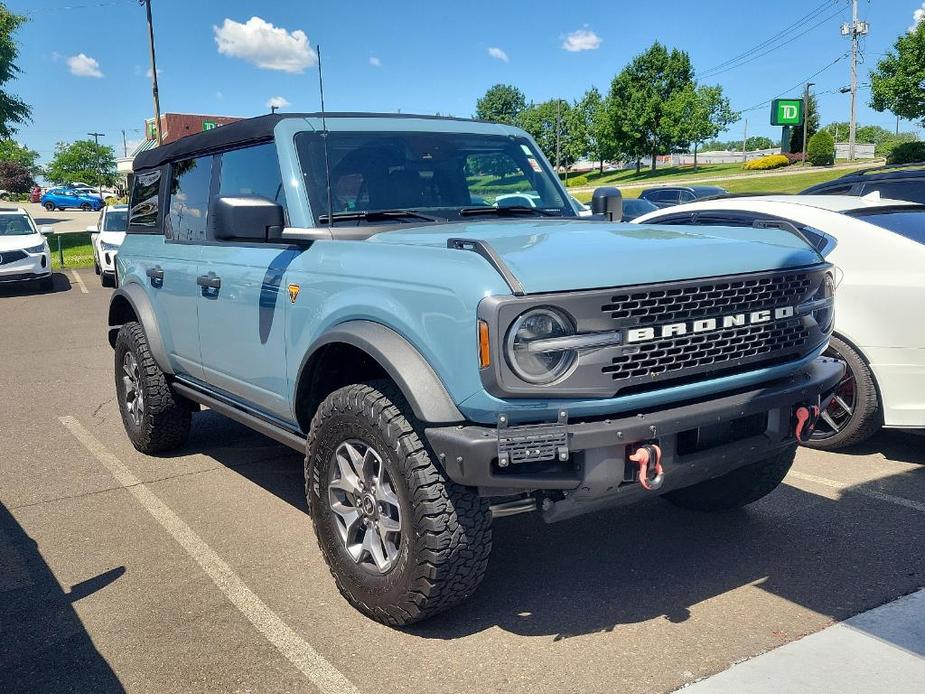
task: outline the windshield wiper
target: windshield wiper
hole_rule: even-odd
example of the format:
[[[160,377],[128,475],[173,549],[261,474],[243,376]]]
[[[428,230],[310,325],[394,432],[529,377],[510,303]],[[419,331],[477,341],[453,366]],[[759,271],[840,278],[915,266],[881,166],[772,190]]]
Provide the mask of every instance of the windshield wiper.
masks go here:
[[[514,216],[524,214],[530,214],[536,216],[541,216],[554,217],[561,216],[561,212],[558,210],[539,208],[523,205],[525,206],[516,206],[498,207],[488,206],[470,207],[462,208],[459,212],[460,216],[472,216],[482,214],[493,214],[496,216]]]
[[[432,222],[438,221],[438,218],[420,213],[413,210],[397,209],[391,209],[387,210],[363,211],[347,211],[334,213],[330,218],[334,221],[348,221],[352,220],[375,221],[395,220],[400,221],[414,219]],[[329,216],[325,214],[319,216],[318,221],[321,225],[329,222]]]

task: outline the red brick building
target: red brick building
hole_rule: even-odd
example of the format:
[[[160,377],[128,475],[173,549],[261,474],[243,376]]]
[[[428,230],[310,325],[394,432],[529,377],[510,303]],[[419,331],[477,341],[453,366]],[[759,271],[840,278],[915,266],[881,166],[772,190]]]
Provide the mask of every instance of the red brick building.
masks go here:
[[[194,114],[163,113],[160,120],[163,137],[163,144],[169,143],[188,135],[208,130],[235,122],[242,119],[236,117]],[[156,140],[156,131],[154,127],[154,118],[146,120],[146,140]]]

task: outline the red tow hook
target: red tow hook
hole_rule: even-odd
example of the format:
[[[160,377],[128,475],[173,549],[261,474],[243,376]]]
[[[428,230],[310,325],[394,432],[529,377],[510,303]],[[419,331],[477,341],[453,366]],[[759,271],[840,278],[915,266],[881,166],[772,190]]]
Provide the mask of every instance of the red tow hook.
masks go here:
[[[627,458],[632,462],[636,463],[639,467],[639,484],[648,491],[655,491],[662,486],[664,479],[664,473],[661,463],[662,452],[658,444],[642,444]]]
[[[801,405],[795,411],[796,424],[794,430],[795,438],[801,443],[807,443],[810,439],[820,415],[820,407],[816,405],[809,406]]]

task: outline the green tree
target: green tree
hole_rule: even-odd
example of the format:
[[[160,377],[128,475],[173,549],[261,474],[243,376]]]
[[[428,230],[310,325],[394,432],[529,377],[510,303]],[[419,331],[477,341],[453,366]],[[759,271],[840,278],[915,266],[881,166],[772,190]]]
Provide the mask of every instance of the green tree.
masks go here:
[[[766,136],[753,136],[746,139],[746,151],[752,151],[775,148],[778,144]]]
[[[29,170],[20,163],[15,161],[0,161],[0,189],[13,193],[26,193],[30,191],[35,184],[34,178]]]
[[[504,84],[496,84],[487,90],[484,96],[476,101],[476,117],[479,119],[512,125],[516,123],[519,116],[526,107],[526,100],[524,95],[516,86]]]
[[[17,129],[19,125],[29,122],[31,118],[31,108],[24,102],[1,87],[16,77],[22,72],[15,62],[18,57],[18,46],[14,39],[13,35],[20,26],[28,20],[25,16],[12,13],[0,1],[0,139],[9,139]]]
[[[557,143],[558,141],[558,164],[568,169],[586,153],[587,141],[581,114],[578,108],[574,108],[566,100],[558,99],[530,105],[520,115],[517,124],[532,136],[548,159],[556,165]]]
[[[651,169],[656,170],[656,157],[661,152],[669,152],[691,141],[689,134],[679,128],[678,113],[684,111],[685,101],[692,97],[684,91],[694,87],[693,71],[688,53],[674,49],[670,51],[657,41],[647,50],[634,58],[612,81],[607,105],[618,148],[625,153],[633,153],[637,158],[644,153],[652,156]]]
[[[925,22],[919,22],[913,30],[900,36],[894,44],[894,49],[887,54],[870,74],[871,86],[871,107],[880,112],[889,111],[898,116],[910,120],[918,120],[925,126],[925,47]]]
[[[694,82],[674,94],[666,105],[666,109],[677,144],[683,146],[694,146],[694,166],[696,170],[698,147],[702,142],[715,137],[739,117],[732,109],[729,100],[723,95],[721,86],[705,86],[695,87]]]
[[[0,162],[16,162],[25,168],[34,178],[42,173],[41,168],[38,164],[39,153],[24,146],[10,139],[0,140]]]
[[[808,142],[807,151],[807,160],[814,166],[827,166],[834,163],[835,155],[835,141],[832,135],[825,130],[821,130],[813,135]]]
[[[584,95],[575,107],[583,122],[586,135],[586,154],[599,163],[600,172],[603,173],[604,161],[615,158],[620,154],[617,150],[611,121],[609,119],[605,101],[596,87],[592,87]]]
[[[93,140],[79,140],[72,143],[58,143],[53,157],[46,171],[46,177],[57,185],[79,181],[97,185],[113,185],[116,180],[116,158],[112,146],[96,144]]]
[[[806,113],[807,125],[807,137],[811,139],[814,134],[819,131],[820,125],[820,119],[817,101],[815,95],[810,93],[808,101]],[[790,151],[795,153],[799,153],[803,151],[803,127],[794,127],[791,132]]]

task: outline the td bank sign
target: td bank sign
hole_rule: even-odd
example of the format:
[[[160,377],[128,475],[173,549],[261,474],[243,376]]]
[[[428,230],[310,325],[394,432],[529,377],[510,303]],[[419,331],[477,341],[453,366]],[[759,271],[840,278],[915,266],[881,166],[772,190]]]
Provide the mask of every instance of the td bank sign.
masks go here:
[[[777,99],[772,101],[771,116],[771,126],[799,126],[803,124],[803,99]]]

